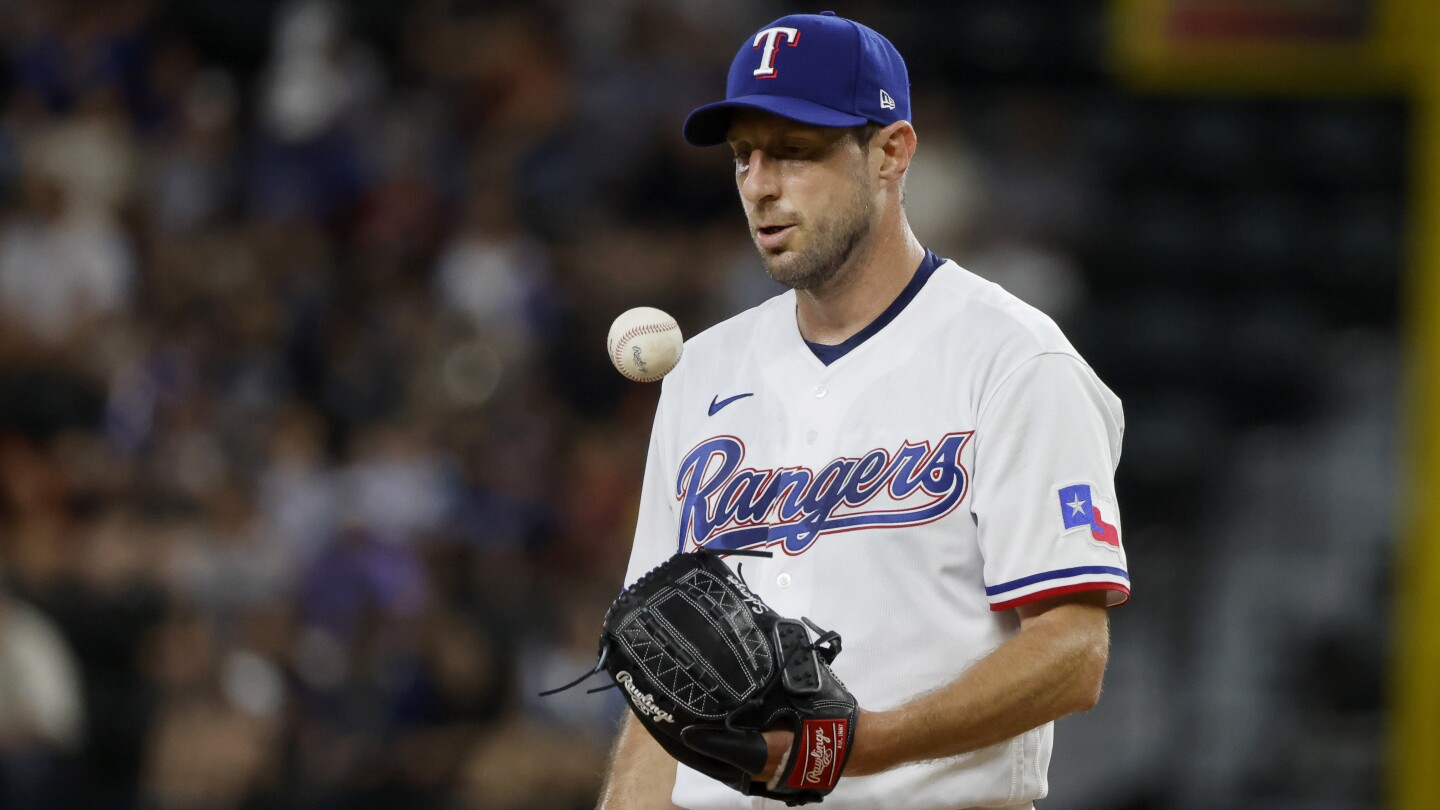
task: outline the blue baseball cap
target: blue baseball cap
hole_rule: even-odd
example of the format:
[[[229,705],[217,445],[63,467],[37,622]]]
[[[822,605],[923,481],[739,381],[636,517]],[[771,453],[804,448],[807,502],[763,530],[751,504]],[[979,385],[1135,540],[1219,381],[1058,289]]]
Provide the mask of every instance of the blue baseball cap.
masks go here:
[[[768,24],[742,45],[732,63],[728,76],[725,100],[700,107],[691,112],[683,125],[684,140],[695,146],[709,146],[725,143],[731,114],[738,108],[760,109],[799,122],[826,127],[851,127],[873,122],[883,125],[911,118],[908,72],[901,55],[885,37],[865,26],[827,11],[814,15],[788,15]]]

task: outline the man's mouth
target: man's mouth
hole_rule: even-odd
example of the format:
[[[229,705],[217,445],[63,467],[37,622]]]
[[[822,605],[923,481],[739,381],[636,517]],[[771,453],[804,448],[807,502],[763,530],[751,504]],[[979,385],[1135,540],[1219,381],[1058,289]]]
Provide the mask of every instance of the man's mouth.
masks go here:
[[[781,225],[767,225],[756,228],[757,243],[763,248],[776,248],[783,243],[794,229],[794,224],[785,224]]]

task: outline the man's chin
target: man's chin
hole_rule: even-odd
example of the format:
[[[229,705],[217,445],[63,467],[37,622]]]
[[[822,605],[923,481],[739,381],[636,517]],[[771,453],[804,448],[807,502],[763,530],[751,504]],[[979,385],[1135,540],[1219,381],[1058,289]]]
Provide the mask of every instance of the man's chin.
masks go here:
[[[810,289],[825,283],[828,274],[815,272],[813,267],[806,263],[803,256],[792,251],[781,251],[774,256],[762,250],[762,258],[767,274],[775,281],[786,287],[798,290]]]
[[[759,251],[762,262],[768,275],[775,280],[784,283],[784,279],[793,273],[794,256],[784,249],[767,249],[761,248]]]

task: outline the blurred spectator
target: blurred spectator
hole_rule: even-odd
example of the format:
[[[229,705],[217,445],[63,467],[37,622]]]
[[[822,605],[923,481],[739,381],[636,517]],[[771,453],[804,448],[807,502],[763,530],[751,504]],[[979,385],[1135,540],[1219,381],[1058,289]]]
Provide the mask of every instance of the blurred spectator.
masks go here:
[[[0,798],[10,807],[40,806],[47,797],[57,794],[69,759],[77,753],[85,730],[79,668],[71,650],[53,621],[33,607],[9,595],[0,580]]]
[[[182,234],[215,222],[232,200],[236,181],[235,151],[238,145],[237,119],[238,91],[233,78],[223,70],[196,71],[188,52],[183,52],[172,59],[163,81],[178,85],[166,125],[148,140],[141,181],[146,210],[153,216],[155,226],[165,233]],[[157,57],[157,71],[163,64]]]
[[[435,452],[422,430],[410,426],[382,425],[367,431],[356,439],[351,467],[348,471],[345,510],[348,519],[372,532],[379,541],[387,543],[408,543],[427,533],[436,531],[449,512],[453,486],[446,466]]]
[[[256,481],[258,507],[263,521],[263,542],[273,546],[299,567],[307,565],[341,523],[342,490],[326,450],[325,426],[322,417],[313,410],[295,407],[278,415],[270,436],[268,458]]]
[[[0,224],[0,304],[10,338],[56,349],[78,343],[101,316],[123,313],[129,304],[135,282],[134,254],[128,237],[106,211],[89,208],[56,178],[27,174],[22,184],[22,207]]]
[[[525,355],[533,342],[535,299],[543,290],[547,273],[542,250],[517,229],[508,198],[498,189],[481,190],[468,202],[454,240],[443,249],[436,271],[437,295],[441,306],[464,314],[476,330],[499,348],[503,356],[519,359]]]
[[[263,789],[272,783],[278,763],[274,743],[277,729],[274,724],[213,701],[192,700],[180,702],[162,713],[148,749],[144,792],[149,806],[161,810],[239,810],[263,796]]]
[[[57,119],[29,145],[27,175],[55,182],[69,212],[78,217],[114,218],[131,198],[135,179],[136,161],[132,124],[123,107],[119,89],[111,85],[100,85],[87,89],[76,101],[74,111],[68,116]]]
[[[262,127],[249,177],[252,210],[260,217],[329,219],[342,213],[363,189],[368,175],[361,151],[361,134],[369,124],[382,81],[376,64],[365,47],[348,39],[338,5],[318,0],[301,0],[285,7],[277,20],[270,62],[261,81],[260,111]]]

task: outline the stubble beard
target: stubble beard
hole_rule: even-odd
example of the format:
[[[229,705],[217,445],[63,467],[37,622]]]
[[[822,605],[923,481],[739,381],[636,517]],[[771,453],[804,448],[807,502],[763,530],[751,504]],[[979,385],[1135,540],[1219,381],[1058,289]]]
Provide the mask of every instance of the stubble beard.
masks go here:
[[[813,245],[804,251],[782,250],[774,252],[760,249],[761,257],[768,275],[781,284],[794,290],[810,290],[825,286],[836,279],[841,272],[848,269],[857,251],[868,239],[874,227],[870,192],[866,183],[858,180],[853,186],[856,193],[847,209],[849,215],[837,217],[818,224],[812,232]]]

